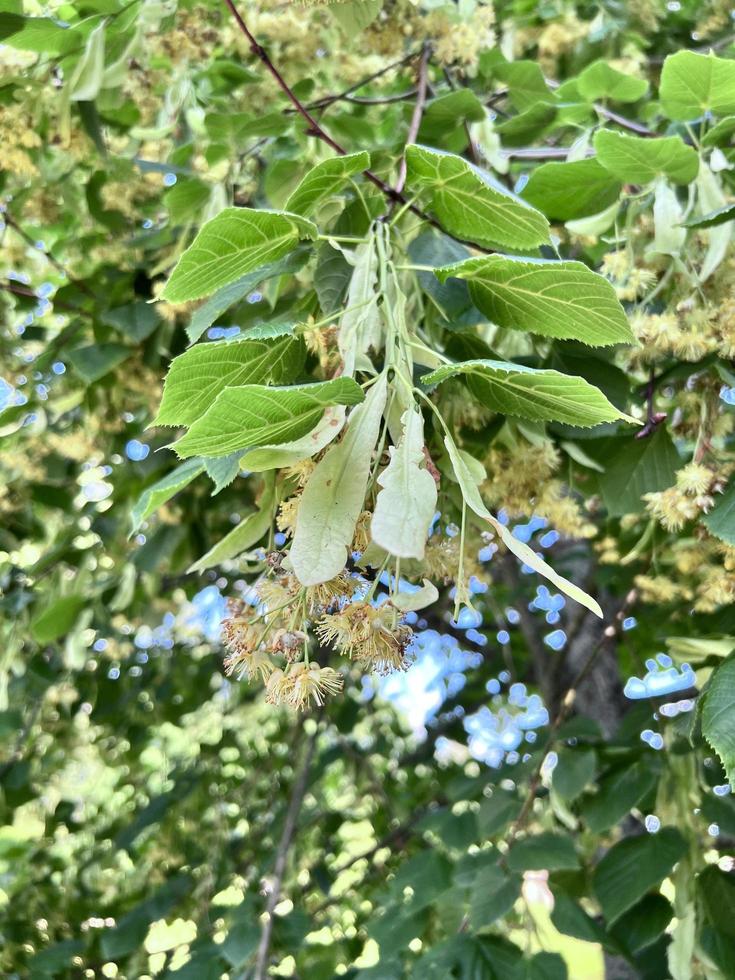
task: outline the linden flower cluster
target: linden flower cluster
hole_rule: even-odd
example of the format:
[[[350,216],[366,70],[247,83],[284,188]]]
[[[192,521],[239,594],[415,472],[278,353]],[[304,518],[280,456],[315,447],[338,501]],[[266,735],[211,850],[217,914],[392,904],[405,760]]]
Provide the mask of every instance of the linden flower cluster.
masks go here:
[[[28,151],[41,146],[41,138],[36,132],[25,109],[19,105],[0,105],[0,171],[6,171],[18,178],[34,178],[38,173],[38,169]]]
[[[292,575],[278,570],[282,555],[274,553],[266,559],[274,569],[274,576],[263,578],[256,587],[258,603],[254,608],[241,600],[229,600],[229,614],[222,624],[222,637],[229,654],[225,661],[225,673],[260,680],[265,684],[266,702],[276,705],[285,705],[300,710],[313,705],[321,706],[327,697],[340,692],[344,677],[335,669],[309,660],[309,632],[312,628],[320,643],[333,646],[365,670],[383,673],[406,669],[411,661],[408,649],[413,637],[412,629],[401,622],[401,613],[388,601],[379,606],[371,604],[372,587],[362,579],[344,572],[328,582],[312,587],[302,587]]]
[[[689,522],[698,518],[701,513],[707,513],[715,503],[710,491],[715,482],[715,474],[707,467],[696,462],[692,462],[678,471],[675,485],[662,491],[644,494],[648,511],[655,517],[664,528],[670,531],[679,531]]]
[[[636,264],[634,256],[628,250],[619,250],[606,253],[602,260],[600,272],[610,280],[620,301],[631,301],[635,300],[644,294],[655,284],[657,277],[655,273]]]

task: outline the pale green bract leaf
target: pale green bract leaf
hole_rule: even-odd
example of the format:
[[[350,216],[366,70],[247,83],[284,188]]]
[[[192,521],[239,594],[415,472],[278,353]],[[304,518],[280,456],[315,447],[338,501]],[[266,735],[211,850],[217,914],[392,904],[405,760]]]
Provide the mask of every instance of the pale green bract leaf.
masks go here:
[[[97,96],[102,86],[104,67],[105,41],[105,22],[103,21],[91,32],[87,40],[84,51],[69,81],[69,98],[73,101],[93,101]]]
[[[705,229],[719,226],[735,220],[735,204],[726,204],[700,216],[691,217],[682,223],[683,227],[690,228],[698,228]]]
[[[610,66],[606,61],[598,60],[588,65],[579,76],[576,81],[577,90],[583,98],[593,101],[599,99],[609,99],[623,103],[630,103],[638,101],[648,91],[648,82],[643,79],[618,71]]]
[[[205,470],[205,464],[200,459],[192,459],[178,466],[171,472],[161,479],[144,490],[131,512],[131,534],[135,533],[146,519]]]
[[[209,408],[224,388],[269,382],[278,384],[288,381],[296,375],[303,365],[306,350],[302,341],[286,336],[271,341],[259,340],[237,340],[203,344],[191,348],[172,360],[165,382],[161,404],[153,425],[168,426],[189,426]]]
[[[300,216],[278,211],[267,211],[229,207],[203,225],[193,242],[178,261],[160,297],[172,303],[186,302],[206,296],[263,265],[273,262],[293,249],[302,238],[316,240],[318,233],[316,226],[310,221]]]
[[[653,252],[675,256],[680,254],[686,239],[686,229],[681,226],[683,215],[683,209],[673,188],[668,185],[665,180],[661,179],[656,183],[653,208],[654,228]]]
[[[495,184],[489,176],[460,157],[453,154],[417,145],[409,145],[406,150],[408,183],[415,190],[423,192],[421,197],[446,231],[453,235],[488,247],[533,248],[549,242],[549,229],[547,220],[542,214],[499,184]]]
[[[425,608],[436,602],[439,597],[439,593],[436,587],[429,580],[423,579],[423,585],[420,589],[410,592],[401,592],[391,596],[391,603],[403,612],[417,611]]]
[[[219,394],[211,407],[193,423],[187,434],[177,441],[173,447],[181,459],[196,456],[225,456],[242,449],[290,442],[307,434],[319,421],[325,408],[334,404],[357,405],[364,397],[361,387],[352,379],[340,377],[330,381],[287,387],[271,387],[260,385],[248,385],[226,388]]]
[[[484,359],[478,359],[445,365],[421,378],[423,385],[434,385],[459,374],[468,376],[472,392],[486,406],[497,412],[539,421],[555,421],[577,426],[588,427],[622,418],[636,422],[613,406],[600,390],[582,378],[550,370],[535,369],[514,363]]]
[[[451,437],[447,434],[444,441],[456,478],[460,486],[466,505],[480,518],[487,521],[509,550],[524,563],[549,580],[554,586],[601,618],[603,614],[598,602],[580,588],[558,574],[526,544],[514,537],[511,532],[488,511],[483,502],[476,482],[460,451]]]
[[[730,655],[713,673],[708,686],[703,696],[703,704],[701,716],[702,732],[705,739],[717,754],[721,761],[729,782],[735,789],[735,712],[733,708],[735,701],[735,656]]]
[[[500,255],[474,258],[435,270],[437,277],[443,282],[452,277],[468,280],[472,298],[476,306],[496,324],[506,328],[527,330],[545,336],[566,339],[575,339],[591,346],[603,346],[619,343],[634,343],[634,337],[612,285],[603,277],[592,271],[583,263],[572,261],[521,259]]]
[[[338,347],[343,363],[343,373],[348,376],[353,376],[359,358],[366,353],[369,347],[376,347],[380,345],[382,322],[378,305],[377,281],[378,273],[378,259],[373,237],[365,243],[358,245],[351,260],[355,266],[351,277],[346,304],[346,309],[340,321],[338,337]]]
[[[371,535],[376,544],[396,557],[423,559],[428,532],[436,509],[437,489],[435,480],[425,467],[420,466],[424,461],[423,416],[411,406],[402,416],[403,433],[397,447],[391,447],[389,464],[377,479],[383,489],[378,493],[371,525]]]
[[[370,157],[367,152],[362,151],[355,153],[326,159],[318,164],[308,172],[287,200],[285,206],[285,211],[306,216],[312,214],[321,203],[338,193],[351,177],[368,169],[370,165]]]
[[[700,284],[704,283],[718,268],[727,254],[735,227],[735,221],[728,221],[712,227],[706,231],[709,242],[706,253],[699,272],[698,280]],[[718,178],[706,164],[701,165],[697,180],[698,200],[698,210],[705,214],[709,214],[714,211],[725,206],[727,202]]]
[[[719,58],[712,54],[702,54],[691,51],[680,51],[667,57],[663,66],[659,91],[660,100],[664,112],[669,119],[687,121],[694,120],[708,112],[721,116],[735,112],[735,61]]]
[[[343,570],[353,538],[357,521],[363,508],[372,455],[377,440],[387,394],[387,380],[384,373],[369,390],[365,402],[352,412],[342,441],[330,449],[317,465],[304,489],[299,506],[293,543],[289,554],[293,569],[301,584],[307,586],[317,585],[334,577]]]
[[[186,573],[198,572],[234,558],[253,546],[269,531],[272,522],[273,486],[271,481],[259,502],[258,509],[248,515],[210,550],[190,566]]]
[[[696,178],[699,167],[699,156],[692,146],[687,146],[679,136],[664,137],[653,139],[636,137],[602,129],[596,134],[594,142],[597,158],[604,168],[617,178],[627,183],[647,184],[662,176],[675,183],[687,184]]]
[[[297,440],[279,445],[264,446],[250,450],[241,458],[241,467],[250,472],[261,472],[271,469],[291,466],[318,453],[333,441],[343,428],[346,414],[344,405],[327,407],[322,418],[311,432]]]

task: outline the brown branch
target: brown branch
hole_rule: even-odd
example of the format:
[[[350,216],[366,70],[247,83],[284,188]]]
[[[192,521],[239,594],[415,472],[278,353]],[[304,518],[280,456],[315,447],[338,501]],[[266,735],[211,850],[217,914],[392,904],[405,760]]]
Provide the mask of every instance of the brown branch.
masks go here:
[[[48,261],[71,283],[87,295],[94,298],[94,294],[86,284],[72,276],[62,264],[47,249],[40,247],[37,243],[15,220],[9,213],[5,212],[0,214],[0,218],[9,226],[31,247],[45,256]]]
[[[296,828],[299,814],[308,785],[309,774],[319,732],[318,720],[322,717],[320,710],[315,729],[306,746],[302,763],[294,784],[275,858],[272,878],[269,883],[269,889],[254,970],[254,980],[266,980],[273,927],[274,911],[280,900],[282,886],[288,855]]]
[[[428,77],[428,70],[430,51],[430,45],[425,42],[422,47],[418,71],[417,96],[406,140],[407,145],[415,143],[418,135],[426,101]],[[401,159],[398,178],[396,185],[396,192],[401,193],[405,185],[407,170],[405,152]]]
[[[615,617],[613,623],[605,627],[599,640],[574,678],[562,699],[560,708],[550,728],[548,736],[540,756],[540,760],[530,780],[528,792],[521,808],[507,835],[507,843],[511,845],[526,823],[541,782],[543,765],[548,753],[556,741],[560,728],[571,712],[575,701],[578,688],[587,676],[605,645],[618,637],[622,624],[628,610],[637,599],[637,592],[631,589]]]
[[[291,103],[295,111],[299,113],[308,124],[306,133],[323,141],[339,155],[346,155],[347,151],[328,134],[303,103],[297,97],[270,58],[266,50],[258,43],[235,6],[233,0],[224,0],[235,18],[238,26],[248,40],[252,52],[262,63],[276,81]],[[471,242],[466,241],[448,233],[439,222],[407,199],[403,192],[393,187],[368,168],[362,174],[379,189],[391,203],[401,203],[414,214],[460,243],[469,245],[478,251],[488,255],[491,251]]]
[[[386,74],[393,69],[398,68],[409,62],[415,58],[420,54],[420,50],[410,52],[409,54],[364,78],[341,92],[333,95],[328,95],[315,100],[306,106],[308,110],[325,108],[334,103],[349,98],[355,92],[370,82]],[[287,112],[297,111],[294,109],[288,109]]]

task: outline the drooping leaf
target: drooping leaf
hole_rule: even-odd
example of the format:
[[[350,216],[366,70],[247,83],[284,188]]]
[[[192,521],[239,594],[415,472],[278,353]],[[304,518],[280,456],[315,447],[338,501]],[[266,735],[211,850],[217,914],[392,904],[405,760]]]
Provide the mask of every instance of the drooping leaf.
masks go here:
[[[702,697],[701,722],[703,736],[717,754],[721,761],[729,782],[735,789],[735,712],[732,708],[735,704],[735,656],[731,655],[716,668]]]
[[[133,341],[140,342],[152,334],[161,321],[155,307],[143,301],[135,301],[135,302],[111,309],[103,314],[102,319],[113,326]]]
[[[131,534],[135,533],[146,519],[206,469],[202,460],[189,460],[176,468],[164,477],[144,490],[131,512]]]
[[[106,21],[102,20],[90,33],[81,56],[69,79],[69,97],[72,101],[85,102],[94,100],[99,93],[102,84],[104,67]]]
[[[595,868],[593,879],[593,888],[608,923],[612,923],[668,875],[679,860],[686,854],[687,844],[679,831],[672,827],[667,827],[654,834],[646,834],[621,840],[609,850]]]
[[[360,359],[370,347],[378,345],[382,325],[382,321],[378,303],[379,297],[376,291],[378,272],[378,259],[375,244],[372,239],[356,247],[352,261],[354,263],[347,296],[346,307],[339,324],[338,345],[343,364],[343,373],[352,376]]]
[[[265,281],[278,276],[295,273],[304,265],[308,256],[308,248],[301,245],[282,258],[262,266],[231,283],[222,287],[195,311],[187,328],[187,336],[192,344],[201,337],[205,330],[229,308],[243,299]]]
[[[596,159],[585,159],[569,162],[547,162],[534,170],[522,192],[523,198],[552,220],[566,221],[598,214],[613,204],[617,200],[622,185]]]
[[[293,543],[289,554],[294,571],[302,586],[316,585],[335,577],[344,567],[360,513],[363,509],[373,450],[377,440],[387,393],[387,382],[384,373],[371,387],[364,402],[351,413],[345,434],[340,443],[330,449],[317,465],[306,484],[300,500]]]
[[[718,226],[735,220],[735,204],[727,204],[712,211],[700,216],[695,216],[688,219],[682,223],[683,227],[690,228],[699,228],[704,229]]]
[[[313,223],[297,215],[273,211],[263,211],[241,208],[226,208],[202,227],[193,242],[180,258],[160,297],[172,303],[186,302],[210,295],[222,287],[269,263],[273,262],[295,248],[301,238],[316,240],[317,230]]]
[[[599,834],[613,827],[649,794],[656,784],[659,773],[654,767],[640,762],[636,762],[606,775],[599,781],[597,793],[581,800],[581,814],[593,833]]]
[[[662,72],[659,93],[662,108],[667,117],[673,120],[694,120],[708,112],[722,116],[735,112],[735,61],[719,58],[712,53],[702,54],[691,51],[679,51],[665,58]]]
[[[334,440],[343,428],[345,420],[345,409],[343,405],[328,406],[320,421],[309,433],[299,439],[277,445],[268,445],[246,451],[241,460],[242,468],[252,472],[260,472],[271,469],[291,466],[318,453]]]
[[[31,632],[36,642],[40,644],[49,644],[62,637],[71,630],[81,611],[88,604],[84,595],[70,595],[57,598],[44,608],[31,622]]]
[[[77,348],[68,353],[68,359],[79,375],[89,384],[99,380],[132,355],[134,349],[115,343],[103,343]]]
[[[572,840],[569,836],[550,832],[542,832],[528,836],[513,845],[507,855],[507,864],[511,870],[519,872],[542,869],[552,871],[556,870],[575,869],[579,866],[579,859]]]
[[[528,60],[519,60],[507,62],[496,67],[493,73],[496,78],[508,86],[509,98],[514,107],[520,112],[530,109],[542,102],[553,102],[554,97],[547,84],[540,66],[536,61]]]
[[[467,260],[438,269],[435,274],[442,281],[455,277],[468,280],[473,303],[493,322],[503,327],[530,331],[546,336],[578,340],[591,346],[633,342],[634,337],[611,283],[580,262],[519,259],[501,254]]]
[[[648,89],[648,81],[616,70],[604,60],[597,60],[588,65],[581,73],[576,80],[577,90],[583,98],[592,101],[603,99],[623,103],[629,103],[636,102],[644,96]]]
[[[309,216],[327,199],[340,192],[349,178],[369,168],[370,164],[370,156],[366,151],[325,159],[309,171],[286,201],[285,210],[294,214]]]
[[[305,350],[302,340],[286,336],[271,341],[259,340],[238,340],[206,343],[191,348],[172,360],[165,382],[160,408],[152,425],[169,426],[189,426],[206,411],[225,388],[253,384],[273,383],[282,384],[293,379],[304,364]]]
[[[622,134],[611,130],[600,130],[595,136],[594,145],[598,160],[613,176],[626,183],[641,184],[651,183],[659,177],[665,177],[673,183],[688,184],[696,177],[699,167],[699,156],[692,146],[687,146],[679,136],[662,137],[651,139]]]
[[[476,876],[470,896],[470,923],[475,932],[491,925],[498,919],[509,913],[520,894],[521,880],[519,875],[507,875],[496,865],[491,865],[480,870]]]
[[[534,369],[509,362],[480,359],[444,365],[421,378],[424,385],[439,384],[448,378],[458,375],[467,376],[472,393],[486,406],[499,413],[537,420],[550,420],[583,427],[627,417],[608,401],[601,391],[583,379],[551,370]]]
[[[263,538],[271,526],[273,515],[273,485],[270,483],[258,503],[258,509],[249,514],[205,554],[190,566],[188,573],[198,572],[221,564],[245,552]]]
[[[660,425],[653,434],[643,439],[631,438],[622,443],[619,451],[614,453],[605,466],[605,472],[600,478],[600,486],[605,504],[611,517],[642,511],[646,503],[642,498],[644,494],[663,490],[673,485],[681,461],[678,453],[665,427]]]
[[[460,486],[466,505],[480,518],[487,521],[511,553],[553,583],[560,590],[602,618],[602,611],[597,601],[581,589],[558,574],[526,544],[517,538],[487,510],[481,498],[477,484],[468,465],[451,437],[447,434],[444,441],[456,479]]]
[[[341,377],[330,381],[286,387],[275,387],[253,384],[223,389],[205,413],[194,421],[187,434],[174,444],[174,448],[181,459],[195,456],[226,456],[238,450],[289,442],[306,435],[319,421],[326,407],[334,404],[355,405],[362,401],[364,396],[361,387],[352,379]]]
[[[242,456],[242,450],[226,456],[214,458],[203,458],[206,473],[215,485],[211,495],[214,496],[232,483],[240,472],[240,460]]]
[[[735,545],[735,478],[731,478],[723,495],[717,499],[715,506],[702,519],[711,534],[730,545]]]
[[[412,144],[406,151],[408,182],[413,189],[421,192],[421,199],[434,214],[444,229],[451,234],[489,247],[532,248],[549,241],[548,224],[543,215],[491,179],[488,175],[458,156]]]
[[[423,559],[429,529],[435,512],[438,493],[435,480],[425,467],[423,429],[423,416],[411,406],[402,417],[403,432],[398,447],[390,447],[390,463],[377,479],[382,489],[378,494],[371,524],[371,535],[376,544],[396,557]]]

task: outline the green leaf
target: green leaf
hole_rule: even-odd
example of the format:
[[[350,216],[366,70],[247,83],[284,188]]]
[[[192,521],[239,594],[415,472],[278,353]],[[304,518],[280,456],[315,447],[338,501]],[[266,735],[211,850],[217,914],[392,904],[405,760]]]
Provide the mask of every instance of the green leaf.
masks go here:
[[[300,439],[275,445],[268,445],[247,451],[241,460],[242,468],[251,472],[261,472],[271,469],[291,466],[318,453],[333,441],[343,428],[346,414],[343,405],[327,407],[322,418],[312,430]]]
[[[438,493],[435,480],[425,466],[422,414],[411,405],[402,416],[403,432],[398,447],[390,447],[390,461],[377,480],[382,489],[378,493],[371,525],[371,535],[374,542],[395,557],[423,559],[428,532],[435,513]]]
[[[355,153],[323,160],[309,171],[286,201],[285,210],[292,213],[305,216],[312,214],[322,203],[340,192],[351,177],[364,171],[370,167],[370,156],[366,151]]]
[[[648,89],[648,82],[644,79],[639,78],[620,72],[613,68],[605,60],[598,60],[588,65],[582,72],[576,80],[577,90],[584,99],[591,101],[606,99],[622,103],[631,103],[640,100]]]
[[[181,179],[163,195],[163,202],[169,213],[170,219],[175,223],[180,223],[200,213],[207,206],[212,194],[213,186],[195,178]]]
[[[677,829],[668,827],[654,834],[646,834],[621,840],[608,851],[596,867],[593,876],[593,888],[608,924],[615,921],[669,874],[675,865],[687,853],[687,843]]]
[[[565,748],[559,752],[557,764],[553,770],[552,779],[553,788],[566,802],[572,802],[581,794],[589,782],[593,779],[596,769],[596,754],[592,749],[582,750]]]
[[[682,223],[682,226],[688,228],[706,228],[715,227],[735,220],[735,203],[731,204],[727,204],[703,215],[690,218]]]
[[[598,214],[613,204],[617,199],[622,186],[595,158],[569,162],[549,162],[541,165],[533,171],[523,191],[523,198],[551,219],[565,221]]]
[[[634,337],[612,285],[605,279],[580,262],[524,259],[501,255],[468,259],[436,270],[437,277],[443,282],[452,277],[468,280],[473,302],[491,321],[502,327],[526,330],[545,336],[575,339],[592,346],[634,342]]]
[[[642,439],[630,438],[621,443],[621,447],[605,465],[605,472],[599,479],[601,492],[609,514],[614,517],[641,512],[644,508],[643,494],[663,490],[673,485],[681,460],[665,426],[661,425],[652,435]]]
[[[718,58],[713,54],[701,54],[691,51],[680,51],[665,58],[661,77],[659,94],[663,111],[670,120],[695,120],[707,112],[722,116],[735,112],[735,61]]]
[[[482,102],[471,89],[462,87],[431,100],[427,104],[422,118],[417,141],[421,143],[451,145],[448,141],[458,130],[462,130],[467,121],[482,121],[487,114]],[[467,142],[465,133],[463,142]]]
[[[470,896],[470,924],[474,932],[491,925],[498,919],[509,913],[520,894],[521,877],[517,875],[507,875],[496,864],[480,869],[475,879]]]
[[[714,508],[703,517],[703,522],[711,534],[730,545],[735,545],[735,476],[731,478],[724,493],[718,500]]]
[[[204,458],[205,469],[207,474],[214,483],[214,488],[211,495],[214,496],[234,481],[240,471],[240,462],[242,455],[242,450],[223,457],[211,458]]]
[[[706,132],[701,139],[701,145],[707,148],[718,146],[724,147],[729,145],[735,132],[735,115],[723,119]]]
[[[501,122],[493,124],[495,131],[500,138],[503,146],[510,147],[522,147],[542,138],[542,134],[547,130],[557,117],[558,109],[556,105],[545,102],[541,102],[524,111]]]
[[[290,381],[303,367],[305,352],[304,342],[285,335],[272,341],[258,340],[238,340],[206,343],[191,348],[172,360],[165,382],[161,404],[153,425],[168,426],[189,426],[209,409],[217,397],[225,388],[270,382],[279,384]]]
[[[548,224],[542,214],[495,182],[486,174],[458,156],[417,145],[409,145],[406,150],[408,182],[413,189],[418,191],[445,230],[451,234],[489,247],[532,248],[549,241]]]
[[[661,893],[648,894],[621,917],[610,931],[622,948],[634,954],[655,942],[664,932],[671,921],[674,911],[669,901]]]
[[[540,102],[554,102],[554,97],[547,84],[540,66],[536,61],[526,60],[518,60],[499,65],[493,73],[496,78],[508,86],[510,102],[519,113],[537,106]]]
[[[339,444],[333,446],[319,462],[310,477],[302,493],[290,557],[294,571],[302,585],[308,586],[322,583],[336,576],[343,570],[353,538],[357,521],[363,508],[373,451],[377,440],[387,394],[387,381],[384,373],[369,390],[365,402],[351,413],[345,435]]]
[[[524,563],[549,580],[560,590],[602,618],[602,611],[597,601],[582,590],[558,574],[526,544],[518,539],[487,510],[480,495],[477,484],[467,463],[448,432],[444,440],[454,473],[467,506],[479,517],[488,522],[508,550]]]
[[[520,809],[520,804],[516,796],[506,791],[496,787],[490,797],[482,801],[478,815],[478,826],[484,838],[491,838],[502,832],[517,815]]]
[[[220,288],[261,267],[278,259],[295,248],[301,238],[316,240],[318,233],[315,224],[301,217],[283,212],[227,207],[202,227],[193,242],[180,258],[160,297],[172,303],[186,302],[210,295]]]
[[[133,349],[114,343],[102,343],[79,348],[69,352],[68,359],[74,368],[84,381],[91,384],[103,377],[132,355]]]
[[[603,777],[598,784],[598,790],[595,794],[584,799],[581,806],[581,814],[593,833],[599,834],[613,827],[650,793],[657,783],[659,774],[656,769],[642,762],[636,762]]]
[[[25,17],[17,13],[3,12],[0,15],[0,36],[2,43],[15,49],[55,55],[61,55],[78,45],[80,41],[80,35],[75,31],[61,25],[50,18],[40,17]]]
[[[258,509],[247,516],[204,555],[191,565],[187,573],[198,572],[213,567],[238,556],[252,547],[266,535],[272,525],[273,496],[273,485],[270,481],[258,504]]]
[[[702,699],[701,718],[702,734],[710,746],[714,749],[721,761],[729,782],[735,789],[735,655],[731,655],[714,670]]]
[[[536,420],[551,420],[584,427],[626,417],[608,401],[601,391],[581,378],[571,376],[552,370],[535,369],[507,362],[482,359],[444,365],[421,378],[424,385],[439,384],[448,378],[461,374],[468,377],[470,388],[479,401],[496,412]]]
[[[141,342],[151,335],[161,321],[155,307],[143,301],[135,301],[135,302],[108,310],[101,317],[104,322],[111,325],[135,342]]]
[[[642,138],[602,129],[595,136],[594,145],[598,160],[613,176],[626,183],[647,184],[662,176],[677,184],[687,184],[696,178],[699,167],[699,157],[694,148],[686,145],[679,136],[662,137],[654,139]]]
[[[208,328],[229,308],[244,298],[264,281],[282,275],[295,273],[305,264],[309,253],[308,247],[303,246],[295,249],[284,257],[260,267],[237,280],[221,288],[195,311],[187,328],[187,335],[191,343],[196,342]]]
[[[144,490],[131,512],[131,534],[135,533],[143,522],[160,507],[191,482],[206,468],[201,460],[190,460],[178,466],[164,477]]]
[[[71,595],[55,599],[31,621],[31,633],[38,644],[49,644],[69,633],[83,608],[88,604],[84,596],[76,595]]]
[[[226,388],[221,391],[209,409],[193,423],[188,433],[174,444],[174,448],[181,459],[195,456],[226,456],[238,450],[288,442],[306,435],[319,421],[326,407],[334,404],[355,405],[362,401],[364,396],[361,387],[352,379],[341,377],[330,381],[289,387],[269,387],[255,384]]]
[[[711,864],[697,876],[697,890],[709,920],[718,930],[728,937],[731,944],[735,937],[735,918],[732,913],[735,906],[735,883],[731,874],[727,874]]]
[[[521,872],[532,870],[571,870],[579,868],[579,860],[571,837],[549,832],[541,832],[527,837],[512,846],[506,857],[507,865],[512,871]]]

